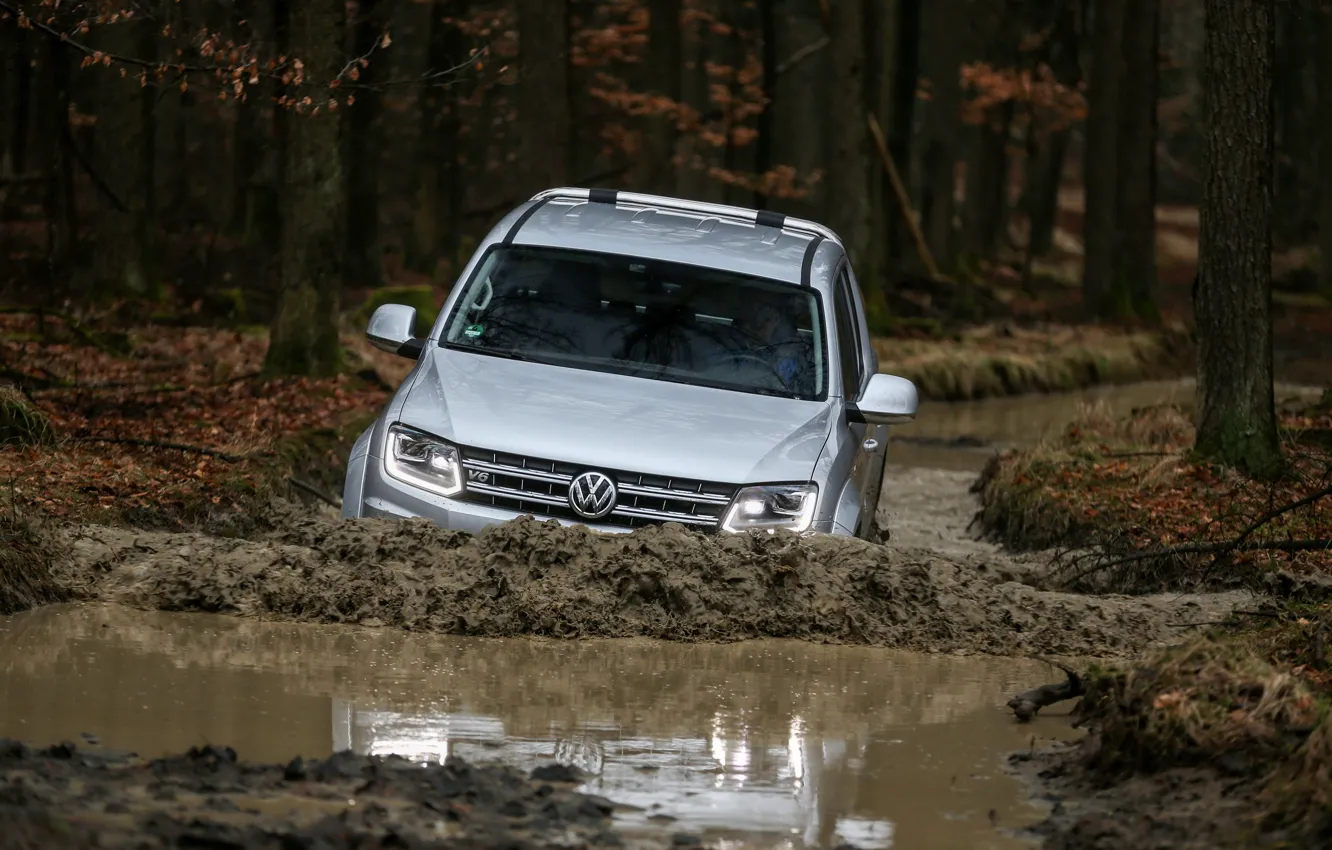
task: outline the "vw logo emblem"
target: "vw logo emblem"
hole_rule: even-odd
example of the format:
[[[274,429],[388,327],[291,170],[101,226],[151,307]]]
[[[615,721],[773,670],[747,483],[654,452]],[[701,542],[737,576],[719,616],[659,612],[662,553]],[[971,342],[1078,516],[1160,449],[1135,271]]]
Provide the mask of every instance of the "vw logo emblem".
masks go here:
[[[580,474],[571,481],[568,493],[568,501],[574,512],[583,518],[595,520],[604,517],[612,511],[616,503],[617,489],[613,479],[599,472],[589,471]]]

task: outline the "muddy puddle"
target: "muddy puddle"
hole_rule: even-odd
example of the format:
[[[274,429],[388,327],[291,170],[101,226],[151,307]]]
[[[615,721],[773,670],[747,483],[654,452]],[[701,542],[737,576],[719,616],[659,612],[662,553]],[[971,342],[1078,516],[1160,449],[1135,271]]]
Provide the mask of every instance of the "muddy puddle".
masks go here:
[[[893,464],[961,470],[979,470],[989,455],[997,449],[1024,447],[1033,444],[1053,429],[1061,428],[1076,417],[1079,405],[1103,403],[1116,413],[1127,413],[1135,407],[1191,400],[1195,384],[1191,379],[1093,387],[1070,393],[1030,395],[959,402],[923,401],[915,422],[894,427],[888,458]]]
[[[1077,392],[995,398],[963,402],[922,401],[917,419],[908,425],[895,426],[887,460],[892,464],[969,471],[979,470],[995,449],[1018,448],[1032,445],[1052,430],[1062,428],[1076,417],[1082,404],[1103,404],[1115,415],[1127,414],[1136,407],[1173,403],[1192,404],[1196,383],[1191,379],[1092,387]],[[1276,388],[1277,398],[1318,398],[1321,388],[1279,383]]]
[[[0,733],[40,746],[64,740],[127,749],[151,758],[210,743],[229,744],[246,760],[278,762],[348,749],[363,755],[397,754],[425,763],[459,755],[472,764],[499,761],[526,770],[555,760],[591,774],[579,789],[619,803],[615,825],[628,830],[688,831],[731,846],[832,847],[845,840],[861,847],[1002,848],[1035,846],[1009,833],[1044,816],[1002,766],[1006,753],[1072,733],[1059,710],[1019,728],[1002,705],[1010,694],[1051,677],[1050,669],[1036,661],[923,655],[860,647],[826,647],[791,641],[683,645],[643,640],[547,641],[413,635],[389,630],[268,624],[215,615],[147,613],[109,605],[54,606],[0,620]]]

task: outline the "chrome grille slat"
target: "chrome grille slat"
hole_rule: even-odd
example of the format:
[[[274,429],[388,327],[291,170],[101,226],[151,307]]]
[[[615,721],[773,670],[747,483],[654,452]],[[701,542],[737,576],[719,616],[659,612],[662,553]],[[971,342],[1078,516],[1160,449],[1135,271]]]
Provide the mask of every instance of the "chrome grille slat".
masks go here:
[[[472,460],[464,460],[463,465],[464,469],[482,471],[522,478],[545,481],[567,485],[572,480],[572,476],[545,472],[524,467],[516,467],[503,464]]]
[[[470,474],[459,500],[585,523],[568,504],[568,488],[576,476],[591,469],[580,465],[471,447],[460,447],[463,457],[462,467]],[[716,528],[737,489],[733,485],[632,472],[601,469],[615,481],[619,492],[618,505],[600,523],[632,528],[644,525],[674,522],[697,528]],[[487,474],[484,484],[471,478],[472,474]]]
[[[631,507],[617,507],[610,513],[614,515],[653,520],[663,522],[679,522],[685,524],[699,524],[712,525],[716,523],[716,518],[704,518],[699,516],[663,511],[648,510]]]
[[[724,505],[729,504],[730,497],[694,491],[687,491],[625,484],[619,486],[619,492],[623,494],[700,503]]]
[[[487,495],[551,505],[567,505],[566,499],[519,489],[492,485],[468,484],[467,487],[470,491]]]

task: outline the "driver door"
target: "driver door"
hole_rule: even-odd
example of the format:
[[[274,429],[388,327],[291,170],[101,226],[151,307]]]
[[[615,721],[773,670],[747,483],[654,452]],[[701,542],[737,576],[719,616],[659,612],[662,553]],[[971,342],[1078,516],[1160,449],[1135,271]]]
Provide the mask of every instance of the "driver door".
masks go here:
[[[834,310],[838,340],[838,353],[841,367],[843,396],[848,405],[857,402],[869,377],[864,352],[868,346],[867,334],[860,319],[859,300],[855,291],[848,263],[844,262],[837,276],[834,294]],[[873,437],[878,429],[848,418],[844,426],[852,433],[848,436],[853,454],[848,481],[859,502],[859,515],[854,534],[864,538],[868,533],[877,503],[878,488],[873,481],[876,471],[882,468],[876,453],[879,444]]]

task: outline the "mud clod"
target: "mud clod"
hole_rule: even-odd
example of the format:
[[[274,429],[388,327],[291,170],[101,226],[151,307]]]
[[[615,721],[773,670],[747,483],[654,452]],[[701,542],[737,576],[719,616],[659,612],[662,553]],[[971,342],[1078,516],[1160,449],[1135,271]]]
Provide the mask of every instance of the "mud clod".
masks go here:
[[[788,534],[710,536],[669,525],[613,536],[524,517],[474,536],[443,530],[425,521],[344,520],[301,516],[259,542],[92,526],[65,532],[70,553],[56,568],[63,582],[92,598],[150,609],[215,612],[301,622],[346,623],[485,636],[616,637],[643,636],[675,640],[730,640],[769,637],[1007,655],[1121,655],[1174,636],[1167,622],[1211,613],[1196,598],[1093,597],[1042,591],[924,549],[893,549],[852,539]],[[1225,611],[1234,600],[1206,603]]]
[[[347,848],[360,847],[440,848],[491,847],[521,848],[626,846],[625,838],[610,829],[611,805],[603,799],[530,781],[511,768],[476,766],[452,757],[442,765],[423,766],[395,757],[383,758],[340,753],[325,760],[296,761],[285,766],[244,763],[231,748],[211,746],[148,762],[132,757],[90,758],[70,744],[35,750],[14,741],[0,740],[0,848],[81,847]],[[630,841],[635,846],[668,846],[668,837]],[[293,783],[289,776],[298,763],[305,780]]]

